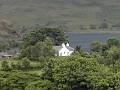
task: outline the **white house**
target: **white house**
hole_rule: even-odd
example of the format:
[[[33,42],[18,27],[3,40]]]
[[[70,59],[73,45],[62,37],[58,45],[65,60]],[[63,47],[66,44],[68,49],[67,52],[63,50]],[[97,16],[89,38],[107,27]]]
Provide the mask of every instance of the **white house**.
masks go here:
[[[55,56],[69,56],[74,52],[74,48],[70,47],[68,42],[67,44],[63,43],[61,46],[53,46],[53,48],[55,51]]]

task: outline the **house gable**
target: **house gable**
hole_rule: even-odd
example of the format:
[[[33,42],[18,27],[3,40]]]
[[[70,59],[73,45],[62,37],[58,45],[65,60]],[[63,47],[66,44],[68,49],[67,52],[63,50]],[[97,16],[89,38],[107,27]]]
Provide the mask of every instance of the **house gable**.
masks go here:
[[[53,48],[55,51],[55,56],[70,56],[74,51],[75,50],[71,47],[70,47],[68,43],[65,45],[64,43],[60,46],[53,46]]]
[[[59,52],[59,56],[70,56],[70,51],[65,47],[66,48],[62,48]]]

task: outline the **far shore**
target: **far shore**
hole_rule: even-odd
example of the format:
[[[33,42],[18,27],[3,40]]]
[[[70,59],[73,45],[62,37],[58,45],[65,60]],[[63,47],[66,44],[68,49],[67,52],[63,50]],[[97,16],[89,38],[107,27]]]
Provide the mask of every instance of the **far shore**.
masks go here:
[[[118,31],[96,31],[90,30],[92,31],[89,30],[85,30],[87,31],[70,31],[65,33],[75,33],[86,34],[90,34],[94,33],[99,34],[107,34],[105,33],[110,34],[120,34],[120,30]]]

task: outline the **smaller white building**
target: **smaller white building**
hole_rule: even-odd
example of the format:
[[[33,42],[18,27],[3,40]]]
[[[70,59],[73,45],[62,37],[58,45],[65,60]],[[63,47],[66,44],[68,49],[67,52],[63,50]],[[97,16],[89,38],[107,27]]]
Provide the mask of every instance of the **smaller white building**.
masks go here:
[[[53,46],[53,48],[55,51],[55,56],[69,56],[74,52],[74,48],[70,47],[68,42],[67,44],[63,43],[61,46]]]
[[[10,58],[14,56],[11,54],[6,53],[8,52],[0,52],[0,59],[10,59]]]

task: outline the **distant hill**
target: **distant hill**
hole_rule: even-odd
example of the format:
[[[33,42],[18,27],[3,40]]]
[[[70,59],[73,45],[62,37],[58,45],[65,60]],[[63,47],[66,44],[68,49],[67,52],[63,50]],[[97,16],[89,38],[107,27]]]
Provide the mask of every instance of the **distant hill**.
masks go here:
[[[76,30],[74,31],[80,30],[81,26],[86,26],[86,27],[90,25],[96,25],[96,26],[102,23],[103,22],[105,22],[109,24],[119,24],[120,22],[120,0],[0,0],[0,17],[3,18],[10,20],[13,23],[17,25],[33,25],[38,24],[47,26],[62,27],[66,29],[71,31]]]
[[[20,36],[19,35],[19,34],[14,28],[11,22],[8,21],[4,19],[0,19],[0,44],[7,43],[5,44],[9,43],[14,40],[14,41],[18,40]]]

